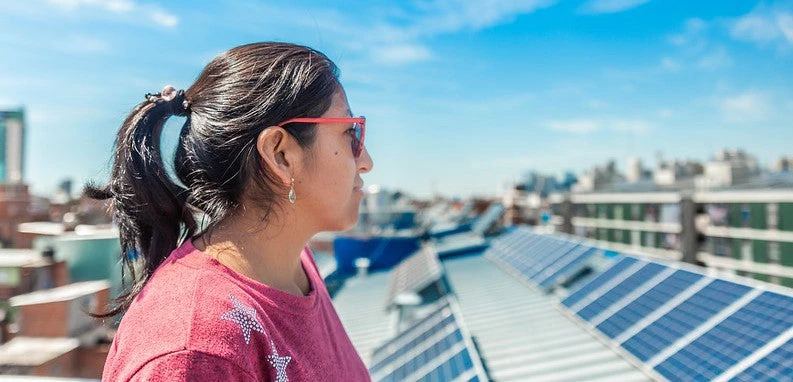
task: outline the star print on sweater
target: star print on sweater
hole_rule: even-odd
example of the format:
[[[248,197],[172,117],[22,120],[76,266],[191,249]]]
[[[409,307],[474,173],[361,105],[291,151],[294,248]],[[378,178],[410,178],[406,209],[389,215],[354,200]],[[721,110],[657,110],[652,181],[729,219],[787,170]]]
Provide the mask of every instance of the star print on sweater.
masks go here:
[[[264,334],[264,330],[257,318],[257,314],[254,308],[245,305],[240,302],[231,295],[228,295],[234,308],[221,315],[221,319],[234,322],[234,323],[238,324],[243,333],[243,336],[246,344],[250,344],[251,331],[256,331]]]
[[[273,341],[271,341],[272,354],[268,355],[267,359],[271,366],[275,368],[277,373],[276,380],[278,382],[288,382],[288,380],[286,372],[286,368],[291,360],[291,356],[279,356],[277,350]]]

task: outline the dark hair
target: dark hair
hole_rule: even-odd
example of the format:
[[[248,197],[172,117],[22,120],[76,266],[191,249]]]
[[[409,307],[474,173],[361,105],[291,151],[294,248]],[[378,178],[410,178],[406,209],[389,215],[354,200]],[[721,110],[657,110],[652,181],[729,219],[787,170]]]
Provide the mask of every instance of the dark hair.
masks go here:
[[[337,66],[322,53],[304,46],[282,43],[256,43],[236,47],[218,56],[207,65],[194,84],[171,101],[152,95],[136,106],[123,122],[115,142],[115,156],[109,183],[104,187],[88,184],[85,189],[86,196],[102,200],[110,199],[109,208],[120,230],[122,269],[130,271],[131,281],[109,311],[96,314],[97,317],[108,317],[124,312],[155,270],[173,250],[200,230],[195,215],[204,212],[209,220],[203,232],[210,231],[239,207],[244,194],[264,210],[263,221],[286,199],[286,186],[271,173],[259,158],[255,145],[258,136],[263,129],[295,117],[319,117],[329,109],[333,95],[339,88]],[[174,158],[174,171],[184,187],[175,183],[169,176],[161,156],[160,141],[163,124],[173,114],[186,116]],[[315,139],[315,125],[291,124],[286,129],[303,148],[311,147]]]

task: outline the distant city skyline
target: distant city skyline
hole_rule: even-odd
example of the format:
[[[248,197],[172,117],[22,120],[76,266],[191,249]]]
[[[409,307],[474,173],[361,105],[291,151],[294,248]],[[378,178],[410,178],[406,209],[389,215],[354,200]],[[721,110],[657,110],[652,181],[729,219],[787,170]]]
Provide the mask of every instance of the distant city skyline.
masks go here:
[[[771,167],[779,157],[793,155],[793,46],[793,1],[731,2],[703,2],[643,0],[402,1],[379,4],[362,1],[345,2],[343,7],[326,2],[296,1],[281,5],[254,1],[210,2],[163,2],[128,0],[35,0],[0,3],[0,108],[24,107],[26,115],[25,179],[37,195],[53,194],[62,180],[71,177],[77,190],[86,180],[104,181],[108,175],[114,137],[126,113],[148,92],[158,91],[167,83],[186,89],[207,62],[224,50],[243,43],[272,40],[302,43],[323,51],[338,64],[353,111],[368,117],[367,146],[374,159],[374,171],[364,176],[365,182],[423,197],[435,192],[450,196],[495,195],[505,185],[531,171],[560,176],[567,170],[577,174],[613,157],[623,170],[629,157],[639,157],[646,167],[653,167],[659,150],[666,159],[708,160],[719,148],[740,148],[757,157],[762,167]],[[164,133],[166,142],[173,144],[181,120],[173,119]]]

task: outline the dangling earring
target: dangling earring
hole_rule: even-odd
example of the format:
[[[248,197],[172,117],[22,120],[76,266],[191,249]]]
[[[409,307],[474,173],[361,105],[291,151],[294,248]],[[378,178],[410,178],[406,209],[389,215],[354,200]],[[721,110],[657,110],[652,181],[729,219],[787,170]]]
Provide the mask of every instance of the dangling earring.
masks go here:
[[[296,196],[294,186],[294,178],[291,178],[290,191],[289,189],[288,198],[290,203],[293,204],[296,202]]]

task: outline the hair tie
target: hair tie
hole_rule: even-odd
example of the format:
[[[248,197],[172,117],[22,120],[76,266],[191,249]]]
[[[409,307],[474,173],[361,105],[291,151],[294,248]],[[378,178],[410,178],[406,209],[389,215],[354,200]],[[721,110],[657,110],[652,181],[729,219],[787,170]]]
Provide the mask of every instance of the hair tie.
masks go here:
[[[178,116],[188,116],[190,109],[190,102],[184,99],[185,94],[185,90],[177,90],[173,85],[166,85],[160,93],[149,93],[145,94],[145,99],[157,106],[167,106],[171,114]]]

